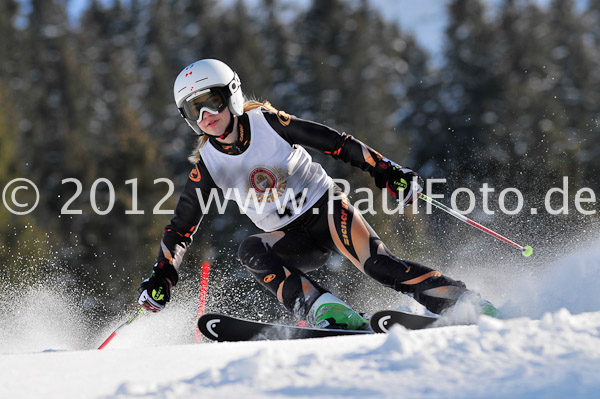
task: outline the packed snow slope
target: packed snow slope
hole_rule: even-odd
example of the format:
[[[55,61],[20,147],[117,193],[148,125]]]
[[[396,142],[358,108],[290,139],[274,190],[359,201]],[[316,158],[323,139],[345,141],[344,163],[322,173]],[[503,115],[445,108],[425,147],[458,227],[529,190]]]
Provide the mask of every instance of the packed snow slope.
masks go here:
[[[504,287],[504,294],[491,299],[514,318],[503,320],[481,317],[477,324],[412,331],[397,327],[387,335],[352,336],[295,341],[190,344],[190,338],[179,339],[177,333],[189,332],[189,324],[174,306],[157,315],[143,315],[127,328],[121,330],[115,339],[102,351],[94,350],[102,341],[88,343],[89,350],[81,350],[80,333],[70,325],[80,316],[60,313],[66,304],[57,302],[55,318],[42,318],[39,303],[49,304],[48,298],[32,296],[37,300],[23,300],[20,308],[0,321],[0,398],[86,399],[167,398],[521,398],[597,398],[600,391],[600,248],[593,244],[589,249],[565,256],[546,267],[543,272],[513,276],[509,283],[495,279],[493,283]],[[104,338],[122,321],[117,321],[101,333]],[[162,335],[155,332],[156,326],[163,326]],[[8,326],[19,326],[18,333]],[[37,320],[37,325],[27,324],[31,320]]]

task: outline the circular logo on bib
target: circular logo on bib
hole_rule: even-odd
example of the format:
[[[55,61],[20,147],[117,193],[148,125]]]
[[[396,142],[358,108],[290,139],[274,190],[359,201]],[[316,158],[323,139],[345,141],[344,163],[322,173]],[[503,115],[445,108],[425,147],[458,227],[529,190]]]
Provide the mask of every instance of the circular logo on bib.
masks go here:
[[[270,189],[276,189],[278,186],[278,181],[277,177],[275,173],[263,167],[259,167],[251,171],[249,178],[250,186],[255,190],[260,193],[264,193]]]

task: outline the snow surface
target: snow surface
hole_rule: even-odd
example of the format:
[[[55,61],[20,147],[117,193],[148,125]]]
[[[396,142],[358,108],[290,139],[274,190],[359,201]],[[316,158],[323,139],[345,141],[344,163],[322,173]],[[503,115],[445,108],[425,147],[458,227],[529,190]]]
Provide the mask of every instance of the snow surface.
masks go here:
[[[81,341],[82,332],[75,327],[84,315],[77,311],[61,314],[70,304],[57,302],[52,317],[41,317],[48,312],[38,304],[51,302],[39,292],[23,297],[16,309],[0,318],[0,398],[86,399],[163,398],[462,398],[598,398],[600,390],[600,247],[597,240],[585,250],[568,255],[537,271],[512,276],[510,284],[495,278],[489,284],[504,292],[491,299],[505,298],[500,308],[514,318],[503,320],[481,317],[476,325],[446,327],[417,331],[397,327],[387,335],[353,336],[294,341],[189,344],[194,340],[190,327],[190,309],[173,306],[157,315],[144,315],[126,328],[102,351],[94,350],[123,320],[116,321],[91,342]],[[35,319],[36,325],[26,324]]]

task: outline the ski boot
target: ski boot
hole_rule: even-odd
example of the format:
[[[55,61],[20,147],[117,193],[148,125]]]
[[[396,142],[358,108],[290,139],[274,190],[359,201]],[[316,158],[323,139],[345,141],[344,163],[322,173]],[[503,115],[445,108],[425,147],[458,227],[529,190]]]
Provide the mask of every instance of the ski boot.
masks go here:
[[[500,319],[504,318],[502,313],[490,302],[484,299],[481,299],[480,303],[479,301],[480,314]]]
[[[504,317],[501,312],[490,302],[484,299],[478,294],[472,291],[465,291],[458,299],[454,305],[449,308],[444,310],[442,314],[465,321],[470,319],[470,322],[475,322],[479,315],[484,315],[500,319]]]
[[[330,293],[324,293],[314,302],[309,311],[307,317],[307,321],[309,325],[316,328],[355,330],[365,330],[369,328],[368,320],[355,311],[346,303]]]

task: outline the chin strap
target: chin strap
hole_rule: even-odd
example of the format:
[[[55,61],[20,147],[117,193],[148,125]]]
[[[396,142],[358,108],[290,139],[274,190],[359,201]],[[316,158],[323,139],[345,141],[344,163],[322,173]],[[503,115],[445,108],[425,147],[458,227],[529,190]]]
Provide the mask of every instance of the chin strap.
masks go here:
[[[226,128],[222,135],[219,136],[220,139],[224,139],[233,131],[234,121],[235,116],[232,113],[230,122]]]

